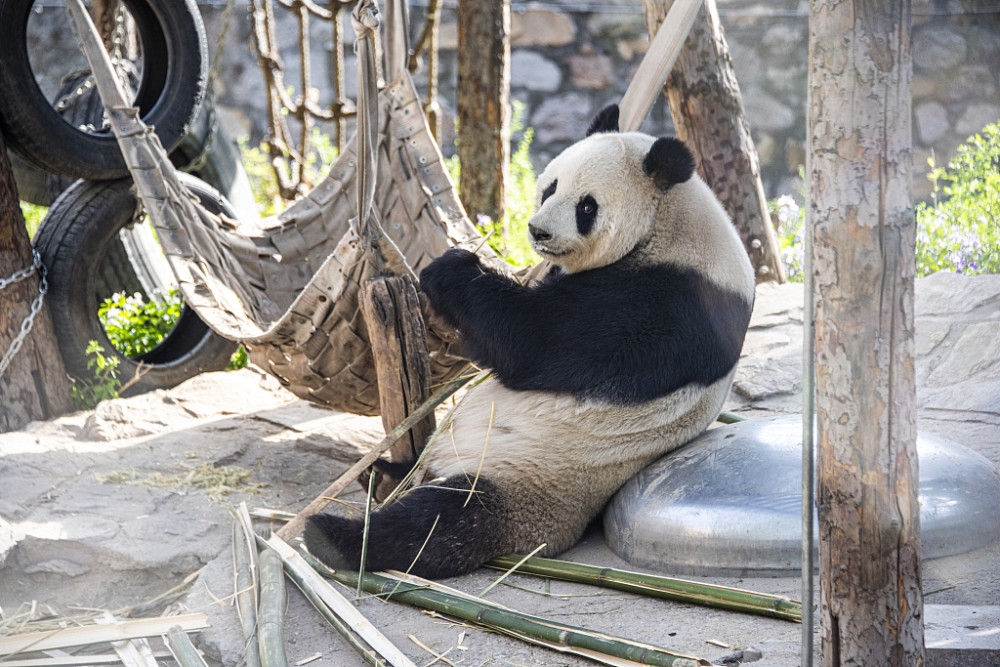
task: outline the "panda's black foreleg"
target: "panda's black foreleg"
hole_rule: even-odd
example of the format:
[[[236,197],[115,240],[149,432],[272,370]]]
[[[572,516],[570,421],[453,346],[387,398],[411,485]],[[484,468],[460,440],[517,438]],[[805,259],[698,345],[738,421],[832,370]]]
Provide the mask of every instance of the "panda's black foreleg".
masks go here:
[[[477,479],[474,491],[465,476],[454,476],[443,481],[419,486],[370,515],[365,570],[396,569],[431,578],[454,576],[472,571],[486,561],[507,551],[503,519],[504,515],[502,499],[496,487],[484,478]],[[323,514],[310,517],[305,529],[305,543],[312,554],[334,569],[360,569],[364,524],[363,520]]]

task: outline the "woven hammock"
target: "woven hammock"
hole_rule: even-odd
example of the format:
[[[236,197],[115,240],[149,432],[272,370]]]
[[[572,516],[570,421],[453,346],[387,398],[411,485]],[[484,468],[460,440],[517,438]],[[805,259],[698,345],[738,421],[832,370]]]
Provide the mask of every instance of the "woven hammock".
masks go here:
[[[381,19],[375,0],[361,0],[352,11],[359,71],[357,131],[320,184],[279,214],[262,221],[237,221],[209,213],[186,191],[154,132],[144,125],[118,85],[106,50],[81,0],[70,0],[66,6],[93,72],[98,91],[142,201],[188,305],[218,334],[245,344],[251,360],[297,396],[340,411],[378,416],[380,409],[374,360],[358,301],[362,282],[378,275],[414,275],[451,246],[476,251],[486,263],[508,272],[512,269],[496,256],[465,214],[424,117],[414,85],[404,66],[407,55],[405,8],[400,0],[388,0],[386,17],[385,62],[388,85],[379,93],[376,88],[375,33]],[[678,0],[665,25],[674,18],[677,4],[686,6],[682,20],[674,20],[673,39],[665,48],[674,50],[673,56],[650,57],[664,41],[662,28],[622,101],[621,130],[636,129],[645,117],[700,6],[700,0]],[[433,384],[456,376],[468,363],[455,346],[428,325],[428,345]],[[539,265],[524,277],[529,280],[545,270]]]

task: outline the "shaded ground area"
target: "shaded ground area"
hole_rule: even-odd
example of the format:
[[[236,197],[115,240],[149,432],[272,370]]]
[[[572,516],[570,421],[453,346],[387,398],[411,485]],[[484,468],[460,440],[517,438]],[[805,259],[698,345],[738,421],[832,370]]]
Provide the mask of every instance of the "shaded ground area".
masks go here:
[[[7,618],[35,600],[63,615],[141,605],[199,573],[173,607],[208,613],[213,627],[196,638],[214,664],[237,665],[242,655],[241,633],[232,603],[231,505],[245,499],[250,506],[298,511],[382,435],[380,420],[326,412],[293,398],[262,373],[251,370],[200,376],[173,390],[103,403],[93,412],[75,414],[0,436],[0,606]],[[918,281],[917,338],[920,428],[973,448],[1000,467],[1000,278],[940,275]],[[488,599],[564,622],[657,644],[712,659],[731,653],[734,647],[757,647],[767,665],[798,665],[800,626],[782,621],[740,615],[571,584],[515,575],[486,595]],[[751,417],[799,411],[801,380],[801,286],[762,286],[729,407]],[[591,663],[494,634],[470,629],[398,604],[365,599],[359,609],[419,665],[434,659],[409,636],[461,665],[571,665]],[[1000,546],[994,545],[968,554],[924,562],[925,602],[938,605],[1000,605]],[[286,631],[290,663],[321,654],[314,666],[364,664],[295,591],[290,589]],[[566,559],[634,569],[607,549],[598,527]],[[705,581],[798,597],[799,578],[729,578]],[[498,574],[484,570],[445,583],[478,595]],[[935,622],[928,610],[929,644]],[[164,604],[149,605],[158,614]]]

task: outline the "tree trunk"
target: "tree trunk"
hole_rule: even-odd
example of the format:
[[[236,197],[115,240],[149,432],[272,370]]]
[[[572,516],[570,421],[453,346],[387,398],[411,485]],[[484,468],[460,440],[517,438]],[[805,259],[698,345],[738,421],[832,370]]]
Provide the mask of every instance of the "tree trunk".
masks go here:
[[[509,167],[510,114],[509,107],[509,77],[510,45],[509,41],[510,7],[509,0],[482,3],[471,0],[459,0],[457,10],[458,38],[457,112],[458,116],[457,151],[461,165],[460,198],[467,212],[474,221],[479,214],[488,215],[496,224],[503,224],[506,210],[505,193]]]
[[[0,372],[0,432],[19,429],[31,421],[46,419],[71,410],[73,406],[66,374],[55,340],[47,308],[42,307],[33,318],[31,331],[23,340],[20,350],[11,357],[6,372]],[[0,280],[7,280],[18,271],[32,265],[32,253],[3,136],[0,132]],[[39,295],[39,276],[31,275],[25,279],[0,289],[0,360],[6,358],[30,314],[32,305]]]
[[[912,205],[910,1],[814,0],[810,7],[809,82],[809,204],[815,328],[820,590],[823,665],[922,665],[923,640],[913,332],[915,223]]]
[[[772,281],[785,282],[785,275],[761,180],[758,157],[744,113],[740,91],[714,0],[705,0],[664,88],[678,137],[690,147],[699,160],[699,173],[718,197],[734,222],[754,266],[758,282]],[[643,0],[650,36],[655,34],[673,4],[673,0]]]

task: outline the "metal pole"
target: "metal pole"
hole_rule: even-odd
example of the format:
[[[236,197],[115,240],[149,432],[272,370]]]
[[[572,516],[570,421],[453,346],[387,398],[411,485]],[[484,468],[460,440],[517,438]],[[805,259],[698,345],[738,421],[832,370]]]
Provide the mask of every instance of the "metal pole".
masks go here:
[[[801,600],[802,604],[801,667],[813,667],[814,596],[814,535],[813,526],[815,451],[815,315],[813,263],[812,258],[813,235],[811,201],[811,187],[806,187],[805,202],[803,283],[804,287],[803,322],[803,391],[802,512]],[[811,153],[807,149],[805,177],[808,185],[811,180]]]

